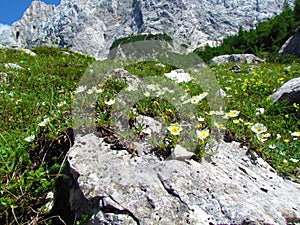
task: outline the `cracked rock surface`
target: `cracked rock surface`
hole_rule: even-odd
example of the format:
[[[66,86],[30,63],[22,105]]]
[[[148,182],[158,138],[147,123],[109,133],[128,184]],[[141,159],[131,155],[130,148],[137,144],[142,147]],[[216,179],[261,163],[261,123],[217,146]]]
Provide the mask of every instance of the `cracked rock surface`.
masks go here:
[[[246,153],[246,149],[240,148],[238,143],[234,142],[230,143],[221,142],[219,146],[219,153],[212,158],[210,162],[203,160],[200,164],[192,159],[183,161],[175,160],[168,160],[162,161],[153,155],[133,156],[125,150],[111,150],[110,145],[92,133],[81,137],[77,136],[75,145],[71,148],[68,154],[68,161],[73,178],[77,180],[78,188],[70,190],[70,203],[71,209],[75,210],[80,218],[82,213],[89,213],[91,216],[89,224],[143,224],[147,225],[166,224],[254,224],[287,224],[298,221],[300,217],[300,185],[279,177],[272,168],[259,157],[253,162]]]

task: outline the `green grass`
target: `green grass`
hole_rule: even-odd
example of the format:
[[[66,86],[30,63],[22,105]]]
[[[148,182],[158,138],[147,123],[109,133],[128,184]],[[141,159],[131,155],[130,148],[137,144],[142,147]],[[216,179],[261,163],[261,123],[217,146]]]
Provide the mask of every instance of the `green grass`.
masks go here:
[[[11,50],[0,50],[0,63],[1,79],[5,75],[7,82],[1,82],[0,91],[1,95],[0,120],[0,174],[1,178],[0,189],[0,224],[24,223],[36,219],[40,219],[43,212],[43,207],[47,193],[54,190],[54,184],[62,165],[65,154],[68,148],[64,143],[71,144],[70,137],[70,109],[72,98],[72,92],[86,68],[94,60],[69,51],[43,47],[32,49],[39,56],[33,57],[28,55],[21,51]],[[16,70],[5,68],[4,63],[15,63],[23,67],[23,70]],[[50,121],[43,126],[38,125],[48,117]],[[34,137],[32,142],[24,141],[29,136]]]
[[[1,82],[0,91],[0,118],[0,213],[0,224],[25,224],[34,220],[41,224],[50,223],[44,210],[46,193],[55,191],[54,184],[62,169],[65,155],[72,143],[72,129],[70,108],[78,82],[86,69],[94,60],[88,57],[65,50],[43,47],[33,49],[39,56],[33,57],[28,55],[21,51],[9,50],[0,50],[0,76],[3,80],[5,74],[7,82]],[[233,137],[228,139],[241,142],[266,160],[282,175],[290,178],[299,182],[300,152],[299,138],[292,136],[292,133],[300,130],[299,115],[299,108],[294,107],[295,113],[291,113],[282,105],[273,105],[268,97],[286,81],[299,76],[300,64],[291,62],[286,64],[275,64],[269,63],[253,65],[241,65],[242,71],[238,73],[230,72],[231,64],[211,67],[210,69],[216,76],[220,86],[226,93],[224,111],[237,110],[240,114],[236,117],[226,119],[226,129]],[[169,102],[165,100],[163,94],[157,97],[146,96],[134,105],[128,119],[133,119],[139,114],[158,117],[169,126],[179,126],[181,121],[176,108]],[[94,84],[98,88],[104,89],[99,95],[96,108],[97,112],[97,128],[108,128],[112,125],[111,110],[112,106],[106,102],[129,85],[123,82],[109,80],[104,84]],[[146,62],[133,64],[126,67],[128,71],[141,77],[161,76],[175,68],[168,65],[162,66],[154,62]],[[211,129],[213,126],[206,97],[197,105],[198,115],[205,119],[194,125],[198,130]],[[156,148],[157,153],[162,154],[163,150],[170,151],[177,143],[180,136],[167,132],[166,138]],[[193,80],[179,85],[189,98],[202,93],[201,88]],[[268,136],[264,142],[259,141],[250,127],[257,123],[263,124],[267,129]],[[200,161],[205,153],[204,146],[209,139],[197,140],[196,159]],[[16,63],[24,68],[24,70],[16,70],[5,68],[4,63]],[[139,137],[142,127],[137,127],[135,136]],[[258,114],[257,108],[264,108],[264,113]],[[79,94],[86,95],[86,90]],[[32,140],[26,139],[31,136]]]

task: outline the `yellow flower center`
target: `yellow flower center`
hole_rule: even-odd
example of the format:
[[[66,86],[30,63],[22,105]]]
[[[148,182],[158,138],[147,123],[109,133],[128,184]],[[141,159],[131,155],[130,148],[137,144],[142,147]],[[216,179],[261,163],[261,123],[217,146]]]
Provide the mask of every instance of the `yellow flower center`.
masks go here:
[[[173,126],[171,130],[172,130],[173,133],[177,133],[179,131],[179,127],[175,126]]]

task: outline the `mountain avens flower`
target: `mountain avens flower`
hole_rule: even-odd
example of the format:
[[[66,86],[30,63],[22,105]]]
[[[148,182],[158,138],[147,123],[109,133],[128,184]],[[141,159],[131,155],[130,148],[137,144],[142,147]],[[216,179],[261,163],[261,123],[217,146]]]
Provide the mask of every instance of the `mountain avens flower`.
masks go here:
[[[172,124],[167,128],[173,136],[174,135],[179,135],[182,130],[183,129],[179,126],[181,125],[176,124]]]
[[[230,110],[230,111],[226,113],[226,116],[231,118],[236,117],[238,116],[240,112],[236,110]]]
[[[262,133],[257,133],[256,135],[258,140],[261,142],[265,142],[267,139],[267,135],[266,135]]]
[[[209,134],[209,129],[205,129],[201,130],[196,130],[196,132],[198,139],[202,140],[202,141],[208,137],[210,133]]]
[[[259,134],[263,133],[267,131],[267,129],[264,125],[260,123],[258,123],[254,124],[251,128],[251,129],[254,133]]]
[[[78,86],[76,90],[73,92],[76,94],[80,93],[85,91],[87,87],[85,86]]]

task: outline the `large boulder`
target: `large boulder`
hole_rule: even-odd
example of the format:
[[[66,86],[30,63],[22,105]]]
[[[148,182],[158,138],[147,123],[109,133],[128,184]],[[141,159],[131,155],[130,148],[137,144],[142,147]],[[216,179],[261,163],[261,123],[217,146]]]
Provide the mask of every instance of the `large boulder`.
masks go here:
[[[91,215],[89,224],[116,224],[120,225],[139,224],[149,225],[164,224],[191,224],[195,225],[216,224],[289,224],[300,220],[300,185],[280,177],[275,173],[274,169],[260,158],[252,159],[246,153],[246,149],[240,148],[238,143],[234,142],[230,143],[221,142],[219,146],[219,153],[208,161],[204,160],[200,163],[193,160],[161,160],[150,154],[139,156],[133,155],[125,150],[112,150],[110,144],[93,134],[82,136],[77,136],[75,145],[69,150],[68,157],[69,173],[74,181],[73,187],[69,186],[68,197],[64,196],[69,202],[70,209],[75,213],[78,219],[83,215]]]
[[[298,27],[295,34],[286,41],[285,43],[281,48],[279,52],[280,53],[282,53],[284,55],[293,55],[300,56],[300,27]]]
[[[216,64],[218,65],[228,63],[233,63],[237,64],[244,63],[259,63],[264,62],[264,60],[252,54],[232,54],[230,55],[222,55],[215,57],[212,59],[211,59],[209,63],[212,64]]]
[[[291,105],[295,103],[298,104],[300,104],[300,77],[298,77],[290,80],[282,85],[275,93],[270,96],[274,103],[279,101],[283,101],[285,100]]]

